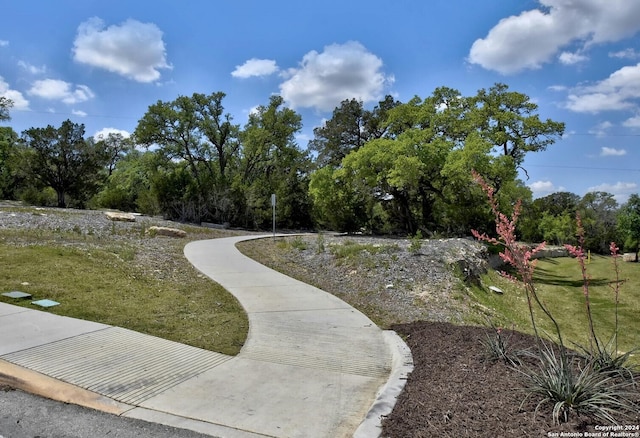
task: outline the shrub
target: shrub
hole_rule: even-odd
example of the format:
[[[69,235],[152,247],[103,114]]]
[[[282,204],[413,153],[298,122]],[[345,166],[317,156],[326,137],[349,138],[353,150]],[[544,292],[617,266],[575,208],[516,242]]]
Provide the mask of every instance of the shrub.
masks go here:
[[[536,412],[545,403],[553,404],[552,416],[555,423],[566,422],[570,414],[584,415],[606,423],[616,423],[616,417],[625,416],[637,412],[638,407],[631,401],[631,389],[633,385],[630,381],[617,381],[611,377],[601,372],[593,361],[583,363],[568,359],[567,355],[557,351],[552,347],[543,342],[543,347],[533,353],[533,357],[538,361],[538,369],[521,368],[520,372],[525,376],[527,397],[522,401],[523,405],[529,397],[534,396],[539,399],[536,408]]]
[[[484,339],[481,341],[485,348],[488,360],[493,361],[501,361],[509,365],[514,366],[521,364],[520,356],[521,352],[513,348],[511,341],[512,333],[506,334],[501,327],[497,327],[492,323],[490,323],[492,330],[487,332]]]
[[[520,370],[526,378],[526,396],[523,403],[530,397],[538,397],[536,411],[545,403],[553,404],[553,420],[557,423],[567,420],[570,414],[586,415],[601,421],[616,423],[616,416],[637,412],[638,408],[634,403],[628,390],[635,385],[632,372],[630,380],[614,379],[617,374],[622,375],[620,366],[629,355],[618,356],[617,352],[613,354],[599,342],[594,329],[589,296],[589,278],[587,274],[583,247],[584,235],[579,217],[577,218],[579,247],[566,245],[569,252],[577,258],[582,269],[584,295],[590,333],[590,343],[585,360],[578,362],[575,357],[571,357],[564,344],[560,327],[550,311],[539,298],[533,280],[536,263],[531,259],[533,254],[544,247],[544,242],[531,251],[528,247],[517,242],[515,231],[521,203],[516,204],[512,216],[508,217],[499,211],[493,188],[486,183],[480,175],[474,172],[474,178],[486,193],[495,219],[497,238],[471,230],[477,239],[503,247],[500,257],[516,271],[518,278],[511,278],[522,283],[525,289],[531,322],[536,339],[537,349],[529,354],[539,363],[538,370],[526,368]],[[534,303],[553,323],[558,342],[557,350],[540,338],[534,316]],[[507,351],[508,345],[504,343],[500,332],[488,341],[493,355],[500,357]],[[617,268],[614,286],[616,297],[616,325],[613,341],[617,351],[617,306],[620,281]],[[616,264],[617,247],[612,242],[611,249]]]

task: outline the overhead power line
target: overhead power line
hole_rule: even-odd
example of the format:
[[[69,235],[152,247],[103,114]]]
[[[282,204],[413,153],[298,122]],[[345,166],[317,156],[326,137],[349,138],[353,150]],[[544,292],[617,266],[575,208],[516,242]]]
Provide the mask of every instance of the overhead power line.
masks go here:
[[[624,168],[609,168],[601,167],[579,166],[575,166],[553,165],[538,165],[530,164],[528,165],[524,165],[525,168],[532,167],[554,168],[569,169],[592,170],[602,170],[620,172],[618,171],[640,172],[640,169]]]

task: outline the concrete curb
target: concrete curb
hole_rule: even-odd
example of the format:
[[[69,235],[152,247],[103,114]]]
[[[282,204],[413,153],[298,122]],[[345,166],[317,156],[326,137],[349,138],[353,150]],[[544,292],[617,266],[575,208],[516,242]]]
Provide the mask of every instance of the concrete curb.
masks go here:
[[[392,353],[392,368],[388,379],[378,392],[376,399],[372,405],[365,418],[353,435],[354,438],[375,438],[380,436],[382,429],[382,419],[391,413],[396,403],[398,397],[405,386],[408,375],[412,372],[414,367],[412,355],[410,349],[400,336],[395,331],[385,330],[383,333],[386,341]]]
[[[77,405],[105,412],[119,416],[133,408],[133,406],[122,403],[96,393],[28,369],[8,362],[4,360],[0,359],[0,384],[4,384],[19,390],[54,400]]]

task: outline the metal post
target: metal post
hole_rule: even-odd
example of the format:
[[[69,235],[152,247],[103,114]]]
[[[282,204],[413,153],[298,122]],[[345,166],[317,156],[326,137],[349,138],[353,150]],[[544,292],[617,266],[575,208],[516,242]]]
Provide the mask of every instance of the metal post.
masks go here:
[[[276,225],[276,195],[272,193],[271,198],[272,209],[273,223],[273,236],[275,239]]]

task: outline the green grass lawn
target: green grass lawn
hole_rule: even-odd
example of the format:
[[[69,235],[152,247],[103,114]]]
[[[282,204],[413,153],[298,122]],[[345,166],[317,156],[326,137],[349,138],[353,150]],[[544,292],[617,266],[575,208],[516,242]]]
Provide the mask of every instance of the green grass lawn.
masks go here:
[[[238,302],[231,294],[193,268],[182,253],[186,240],[177,239],[162,247],[168,252],[157,265],[150,265],[156,257],[152,254],[142,258],[146,250],[145,239],[155,239],[141,236],[131,240],[120,241],[52,230],[5,230],[0,233],[0,293],[15,290],[31,293],[34,300],[47,298],[62,303],[46,310],[51,313],[118,326],[198,347],[227,354],[237,354],[244,343],[248,329],[247,316]],[[0,295],[0,301],[36,309],[30,300],[15,300]],[[196,238],[212,238],[217,236],[200,230]]]
[[[580,266],[575,258],[561,258],[540,260],[536,268],[535,283],[540,296],[560,325],[562,334],[567,344],[575,343],[585,346],[589,346],[589,329]],[[521,287],[495,273],[491,272],[483,278],[484,286],[496,285],[506,293],[500,295],[488,290],[474,290],[473,295],[483,306],[492,309],[497,323],[508,328],[513,324],[519,331],[532,332],[525,292]],[[594,256],[588,265],[590,301],[596,332],[600,340],[607,342],[615,331],[615,295],[613,289],[615,277],[612,257]],[[640,346],[640,263],[625,263],[619,258],[620,279],[625,281],[620,287],[618,313],[618,350],[624,352]],[[536,314],[537,323],[549,334],[554,334],[553,326],[539,310]],[[635,354],[634,362],[640,362],[640,354]]]

